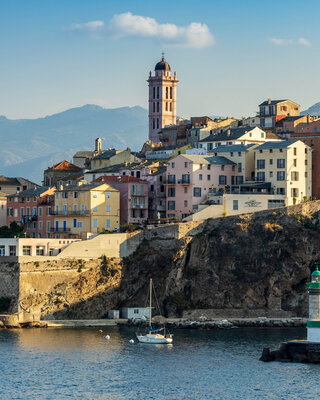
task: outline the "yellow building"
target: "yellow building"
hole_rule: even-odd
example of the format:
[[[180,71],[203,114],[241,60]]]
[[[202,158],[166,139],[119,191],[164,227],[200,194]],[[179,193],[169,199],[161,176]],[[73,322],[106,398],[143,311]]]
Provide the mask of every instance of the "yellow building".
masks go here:
[[[106,184],[80,184],[61,187],[55,191],[55,212],[54,225],[55,237],[78,237],[85,239],[93,233],[100,233],[104,231],[113,231],[118,229],[120,224],[120,194],[118,190]]]
[[[91,159],[90,165],[90,169],[98,169],[112,166],[117,164],[137,162],[142,161],[137,157],[130,152],[132,151],[128,148],[125,150],[120,150],[110,149],[103,151],[99,154],[95,156]]]
[[[298,140],[295,141],[267,142],[259,146],[254,148],[256,172],[255,175],[257,181],[270,182],[275,194],[285,196],[287,205],[303,202],[311,197],[312,181],[312,149],[302,141]]]

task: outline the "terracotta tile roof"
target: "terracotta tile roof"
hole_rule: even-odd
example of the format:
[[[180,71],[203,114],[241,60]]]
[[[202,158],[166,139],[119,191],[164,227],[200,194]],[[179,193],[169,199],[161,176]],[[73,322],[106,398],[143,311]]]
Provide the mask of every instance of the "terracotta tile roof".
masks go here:
[[[79,172],[83,170],[79,167],[65,160],[64,160],[59,163],[54,165],[54,166],[47,169],[46,171],[58,170],[65,171],[72,171]]]

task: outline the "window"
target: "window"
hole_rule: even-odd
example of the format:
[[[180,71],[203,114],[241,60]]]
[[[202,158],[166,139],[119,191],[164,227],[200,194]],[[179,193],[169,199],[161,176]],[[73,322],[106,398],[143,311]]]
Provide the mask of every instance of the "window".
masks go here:
[[[295,146],[293,149],[294,156],[298,155],[297,154],[297,149]]]
[[[110,219],[106,219],[106,229],[110,229]]]
[[[170,99],[174,98],[172,96],[172,87],[170,87]]]
[[[271,170],[269,173],[269,177],[273,177],[273,172]]]
[[[78,198],[78,192],[74,192],[74,198]],[[95,179],[95,178],[94,177],[94,179]]]
[[[184,200],[184,207],[187,207],[188,205],[188,201],[186,200]]]
[[[20,210],[20,216],[23,217],[24,215],[24,208],[23,206]]]
[[[285,188],[277,188],[277,194],[284,195],[285,195]]]
[[[222,165],[221,166],[221,171],[224,171],[224,167],[226,166]]]
[[[43,246],[36,246],[36,255],[39,256],[44,256],[45,247]]]
[[[273,159],[270,159],[269,162],[270,165],[273,165]]]
[[[30,197],[28,197],[26,198],[27,202],[30,202]],[[55,198],[59,199],[59,192],[58,194],[57,192],[58,196],[58,197]]]
[[[153,103],[153,112],[155,112],[156,107],[156,103],[154,101]]]
[[[257,169],[265,169],[265,161],[264,159],[262,160],[257,160]]]
[[[82,224],[83,226],[82,222],[78,222],[78,228],[82,228]]]
[[[258,172],[257,175],[257,180],[260,181],[265,181],[265,172]]]
[[[157,87],[157,97],[159,100],[159,87]]]
[[[305,163],[305,165],[308,165],[308,162],[306,158]]]
[[[76,214],[77,210],[77,204],[74,204],[73,206],[73,210]]]
[[[174,187],[172,188],[173,187],[168,187],[168,197],[175,197],[175,189]]]
[[[175,175],[168,175],[168,184],[175,184],[176,183],[175,179]]]
[[[308,176],[308,172],[305,172],[305,178],[309,177]]]
[[[171,165],[172,168],[175,168],[175,162],[172,162]]]
[[[238,200],[233,200],[233,210],[238,210]]]
[[[186,187],[184,187],[184,193],[188,193],[188,188]]]
[[[77,226],[77,219],[73,219],[73,227],[76,228]]]
[[[285,159],[277,159],[277,168],[285,168]]]
[[[106,207],[106,211],[109,212],[110,212],[110,207],[109,203]]]
[[[168,99],[169,95],[169,91],[167,86],[166,88],[166,99]]]
[[[153,98],[155,98],[156,97],[155,92],[155,87],[153,87]]]
[[[203,177],[203,175],[201,174],[199,174],[199,180],[202,181]]]
[[[42,217],[42,207],[39,207],[38,209],[38,213],[39,217]]]
[[[153,118],[153,129],[155,129],[155,118]]]
[[[93,198],[98,198],[98,194],[95,190],[93,193]]]
[[[230,152],[230,156],[233,157],[233,152]]]
[[[175,201],[168,201],[168,210],[175,210]]]
[[[157,118],[157,129],[159,129],[159,118]]]
[[[281,147],[279,151],[282,152],[283,152],[283,149]]]
[[[269,149],[269,152],[272,153],[273,153],[273,149]]]
[[[110,199],[110,192],[106,192],[106,198],[109,199]]]
[[[23,246],[23,255],[26,256],[30,256],[31,254],[31,246]]]
[[[18,217],[18,209],[14,209],[14,217]]]
[[[46,226],[47,233],[48,232],[50,232],[50,221],[47,221]]]
[[[43,222],[41,221],[39,221],[39,230],[42,230],[43,226]]]
[[[94,218],[93,221],[93,228],[95,228],[96,230],[97,226],[97,218]]]
[[[62,198],[66,199],[67,197],[68,199],[68,192],[66,191],[64,192],[62,192]]]
[[[293,162],[293,166],[296,167],[297,165],[297,159],[294,159]]]
[[[56,215],[57,214],[59,213],[59,205],[56,205],[55,208]],[[26,214],[29,215],[29,212]],[[27,210],[28,210],[28,209],[27,208]]]
[[[207,166],[207,170],[210,170],[211,169],[211,165],[209,163]]]
[[[93,208],[93,212],[97,212],[98,210],[97,206],[96,204]]]
[[[159,112],[159,102],[157,102],[157,112]]]
[[[296,197],[294,198],[298,197],[298,188],[292,188],[291,191],[291,197]]]
[[[207,175],[207,180],[210,181],[211,179],[211,175]]]
[[[140,185],[140,194],[143,195],[144,195],[144,185]]]
[[[0,256],[5,256],[5,246],[4,245],[0,245]]]
[[[85,213],[85,207],[82,203],[81,205],[81,215],[84,215]]]
[[[200,164],[200,170],[202,170],[203,166],[204,165]]]
[[[227,183],[227,176],[221,175],[219,175],[219,185],[226,185]]]
[[[194,187],[193,190],[193,196],[196,197],[201,197],[201,188],[197,187]]]
[[[285,179],[285,171],[278,171],[277,174],[277,180],[280,181],[284,181]]]
[[[16,246],[14,245],[10,245],[9,248],[9,256],[16,256]]]
[[[291,180],[294,181],[299,181],[299,172],[293,171],[291,173]]]

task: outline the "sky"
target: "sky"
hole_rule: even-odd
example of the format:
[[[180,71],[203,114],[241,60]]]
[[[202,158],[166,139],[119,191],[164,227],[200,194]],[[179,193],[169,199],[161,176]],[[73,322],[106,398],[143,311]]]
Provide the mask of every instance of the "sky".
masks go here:
[[[147,79],[150,71],[161,58],[161,51],[179,78],[177,98],[177,114],[182,117],[209,115],[242,117],[255,115],[258,110],[258,104],[268,98],[288,98],[299,103],[304,110],[320,100],[320,80],[319,76],[320,54],[320,27],[318,20],[320,13],[320,0],[295,1],[207,0],[144,1],[140,0],[0,0],[0,114],[12,119],[23,118],[36,118],[86,104],[97,104],[107,108],[138,105],[147,108],[148,100]]]

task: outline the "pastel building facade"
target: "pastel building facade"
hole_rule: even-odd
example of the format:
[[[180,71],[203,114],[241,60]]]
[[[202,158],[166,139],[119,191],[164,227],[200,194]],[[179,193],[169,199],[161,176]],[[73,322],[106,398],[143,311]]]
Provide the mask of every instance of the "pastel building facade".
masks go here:
[[[52,237],[53,216],[54,200],[54,196],[55,188],[40,187],[36,189],[30,189],[11,195],[7,196],[7,224],[9,227],[11,223],[14,222],[21,226],[26,234],[33,238],[48,238]]]
[[[120,223],[120,194],[118,190],[102,182],[91,184],[82,184],[80,182],[76,185],[62,186],[55,191],[54,225],[52,229],[56,238],[65,238],[72,237],[76,238],[87,239],[90,234],[95,234],[107,231],[113,231],[119,229]]]
[[[224,157],[213,157],[194,155],[180,155],[170,160],[167,166],[166,177],[166,213],[168,218],[178,217],[179,218],[185,218],[191,213],[198,209],[199,204],[206,200],[209,192],[214,193],[228,185],[230,185],[232,181],[237,174],[237,164]]]
[[[269,99],[259,105],[259,113],[258,115],[260,119],[260,126],[262,129],[266,128],[275,128],[277,122],[284,118],[288,116],[300,116],[300,105],[288,99],[280,100],[273,100]]]
[[[148,82],[149,88],[149,141],[157,143],[160,141],[159,136],[159,132],[167,125],[176,125],[176,92],[178,80],[175,73],[171,76],[171,69],[169,64],[168,64],[163,56],[160,62],[157,63],[155,67],[155,72],[153,76],[150,70]]]
[[[254,148],[256,169],[255,175],[256,181],[265,182],[269,182],[275,194],[284,196],[286,205],[290,205],[297,204],[310,199],[312,192],[312,152],[311,148],[300,140],[293,141],[267,142]]]
[[[104,176],[97,178],[92,184],[105,183],[120,192],[120,225],[131,224],[141,224],[147,221],[148,217],[148,182],[138,178],[126,175],[120,175],[116,176]]]

